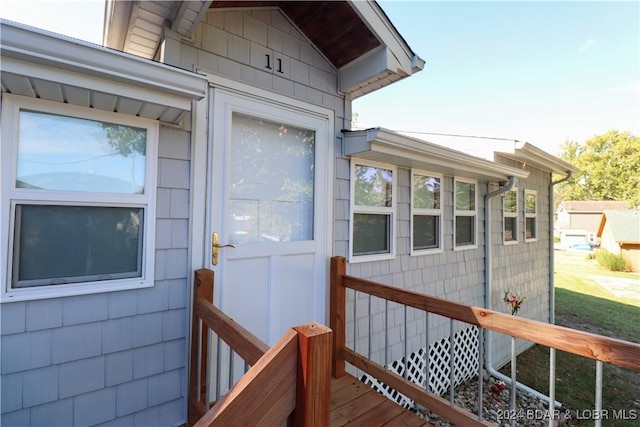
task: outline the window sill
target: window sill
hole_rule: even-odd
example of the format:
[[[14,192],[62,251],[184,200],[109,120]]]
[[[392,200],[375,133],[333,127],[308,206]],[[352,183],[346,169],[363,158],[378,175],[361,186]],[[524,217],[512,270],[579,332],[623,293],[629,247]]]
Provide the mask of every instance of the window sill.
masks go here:
[[[516,245],[520,242],[516,240],[514,241],[503,241],[503,245],[508,246],[512,245]]]
[[[387,254],[364,255],[351,255],[349,262],[353,264],[357,263],[366,262],[386,260],[395,259],[395,253],[385,253]]]
[[[419,256],[428,255],[439,254],[444,252],[443,248],[434,248],[434,249],[414,250],[411,251],[410,256]]]
[[[0,303],[5,303],[65,297],[94,294],[99,293],[113,292],[145,288],[153,287],[153,280],[149,279],[141,279],[133,280],[129,279],[127,280],[116,280],[109,283],[80,283],[68,285],[60,285],[42,286],[5,291],[0,294]]]
[[[466,250],[477,249],[478,247],[477,243],[472,245],[466,245],[454,246],[453,250],[456,251],[462,251]]]

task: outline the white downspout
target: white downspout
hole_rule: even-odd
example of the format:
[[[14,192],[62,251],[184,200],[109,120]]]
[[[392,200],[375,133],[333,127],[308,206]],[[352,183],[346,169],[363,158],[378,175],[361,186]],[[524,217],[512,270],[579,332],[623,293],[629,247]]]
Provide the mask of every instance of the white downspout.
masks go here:
[[[514,176],[510,176],[507,184],[490,193],[485,195],[485,273],[485,308],[492,309],[492,284],[493,276],[492,271],[493,267],[491,233],[491,199],[508,191],[515,185],[516,179]],[[486,328],[485,333],[485,368],[490,375],[508,384],[511,384],[511,378],[499,372],[494,368],[492,356],[492,331]],[[516,387],[521,390],[533,395],[547,403],[550,401],[549,397],[521,383],[516,382]],[[561,406],[560,402],[555,402],[555,406]]]

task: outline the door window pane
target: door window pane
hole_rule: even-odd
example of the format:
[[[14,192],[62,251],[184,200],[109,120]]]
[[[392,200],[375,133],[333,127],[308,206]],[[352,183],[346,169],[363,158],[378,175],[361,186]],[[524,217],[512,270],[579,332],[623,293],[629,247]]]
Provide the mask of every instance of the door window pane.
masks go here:
[[[17,161],[17,178],[15,184],[17,188],[26,188],[69,191],[121,193],[130,194],[144,194],[145,188],[147,130],[124,125],[32,111],[21,110],[19,116],[20,124]]]
[[[439,234],[439,216],[421,215],[413,215],[413,248],[414,250],[439,248],[438,238]]]
[[[100,207],[78,206],[28,205],[17,205],[16,210],[16,219],[14,251],[13,287],[17,288],[82,282],[92,280],[108,280],[120,278],[140,277],[142,270],[142,249],[143,209],[132,207]]]
[[[354,222],[353,227],[353,251],[354,255],[380,254],[390,252],[390,215],[372,214],[354,214],[353,218]]]
[[[315,135],[314,131],[247,116],[239,113],[232,113],[232,129],[229,204],[227,213],[229,238],[231,243],[279,242],[313,240],[314,210],[314,197]]]

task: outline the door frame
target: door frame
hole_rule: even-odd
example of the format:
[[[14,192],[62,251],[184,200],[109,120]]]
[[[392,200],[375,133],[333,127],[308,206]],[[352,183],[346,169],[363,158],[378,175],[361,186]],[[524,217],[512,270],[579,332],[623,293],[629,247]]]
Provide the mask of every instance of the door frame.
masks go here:
[[[189,274],[188,303],[189,311],[192,312],[193,288],[193,271],[200,268],[210,268],[210,258],[209,236],[212,200],[211,173],[212,138],[210,134],[210,117],[214,89],[220,89],[281,107],[288,108],[323,118],[327,121],[326,175],[319,178],[324,180],[326,212],[324,224],[319,228],[325,230],[325,251],[328,256],[332,255],[333,239],[334,173],[336,136],[335,132],[335,111],[328,108],[316,105],[206,72],[198,69],[198,73],[206,75],[208,79],[208,89],[205,98],[194,103],[192,115],[191,149],[190,236],[190,258],[189,263],[191,270]],[[321,299],[322,307],[320,314],[326,324],[328,317],[328,285],[325,285]],[[325,277],[329,278],[329,263],[327,257]],[[214,305],[216,291],[214,288]]]

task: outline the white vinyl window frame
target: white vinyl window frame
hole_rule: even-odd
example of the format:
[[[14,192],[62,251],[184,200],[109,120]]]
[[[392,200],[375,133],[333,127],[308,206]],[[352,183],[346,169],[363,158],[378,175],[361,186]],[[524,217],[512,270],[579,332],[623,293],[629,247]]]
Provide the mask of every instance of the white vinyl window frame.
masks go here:
[[[397,198],[397,167],[393,165],[355,158],[351,158],[350,177],[350,212],[351,212],[349,224],[349,262],[353,263],[371,261],[375,261],[395,258],[396,254],[396,224]],[[391,190],[391,206],[365,206],[356,204],[356,166],[362,166],[375,168],[390,171],[392,175]],[[389,216],[388,232],[388,249],[383,253],[359,254],[354,251],[354,217],[358,214]]]
[[[159,123],[153,120],[44,100],[5,93],[2,97],[2,113],[1,124],[2,140],[0,170],[1,177],[0,198],[2,205],[0,216],[0,235],[4,244],[0,250],[0,274],[3,284],[0,294],[0,302],[8,302],[80,295],[152,287],[154,282],[155,232],[158,143]],[[143,226],[140,234],[142,248],[140,254],[141,268],[139,277],[119,278],[62,284],[41,285],[30,287],[12,288],[16,218],[16,209],[18,205],[25,206],[48,205],[66,207],[118,207],[142,210]],[[18,188],[16,184],[20,118],[21,110],[128,126],[146,130],[144,189],[143,194],[128,194],[122,193]]]
[[[519,191],[517,187],[515,187],[505,192],[503,199],[503,244],[508,245],[519,244],[519,223],[518,219],[519,207]],[[511,194],[515,195],[515,209],[509,210],[507,206],[507,194]],[[507,226],[508,221],[512,221],[513,226],[513,230],[511,230],[512,236],[512,240],[507,240],[508,231]]]
[[[444,201],[442,196],[443,192],[444,179],[444,175],[429,172],[424,170],[412,169],[411,172],[411,209],[412,207],[410,228],[411,232],[411,255],[415,256],[439,253],[443,252],[443,207]],[[415,196],[415,176],[419,176],[433,178],[439,180],[438,198],[439,208],[422,208],[416,207]],[[415,216],[428,216],[436,218],[436,246],[429,248],[415,248],[414,237]]]
[[[478,248],[478,181],[471,179],[459,177],[454,177],[454,189],[453,187],[454,199],[453,205],[454,211],[454,237],[453,242],[455,251],[474,249]],[[457,189],[458,183],[473,185],[474,193],[473,209],[458,209],[458,200]],[[457,243],[457,237],[458,218],[472,218],[470,224],[473,230],[468,230],[473,242],[465,243]]]
[[[538,232],[537,209],[537,192],[533,190],[524,190],[524,214],[525,220],[524,228],[525,242],[534,242],[538,240]],[[528,230],[530,227],[532,230],[532,234],[530,237],[528,234]],[[532,226],[531,228],[530,223]]]

